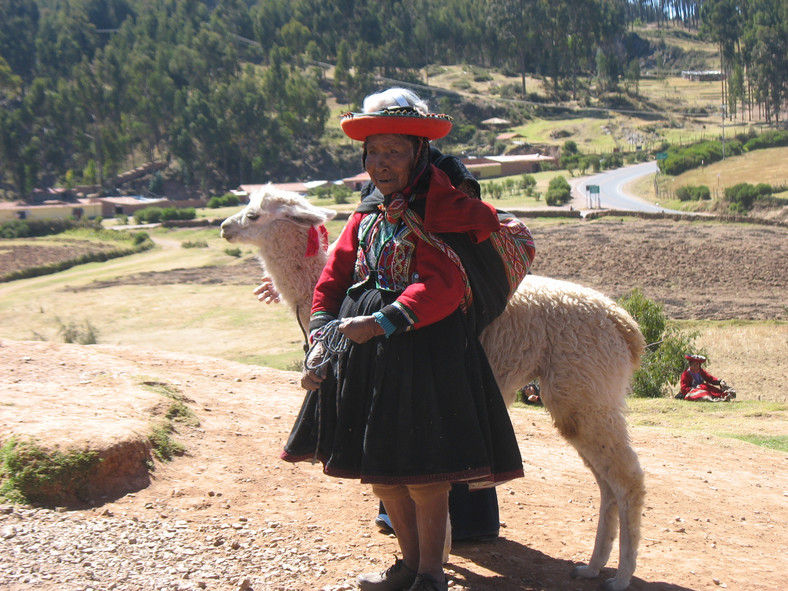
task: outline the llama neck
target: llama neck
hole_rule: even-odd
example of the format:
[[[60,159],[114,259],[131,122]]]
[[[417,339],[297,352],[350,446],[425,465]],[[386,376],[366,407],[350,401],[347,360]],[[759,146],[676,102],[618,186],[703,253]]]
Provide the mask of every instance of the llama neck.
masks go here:
[[[291,224],[278,224],[275,228],[264,237],[260,245],[260,255],[266,271],[271,277],[282,298],[294,309],[298,306],[300,314],[309,316],[314,288],[327,259],[327,253],[320,249],[317,255],[312,257],[305,257],[308,234],[306,229],[295,227]]]

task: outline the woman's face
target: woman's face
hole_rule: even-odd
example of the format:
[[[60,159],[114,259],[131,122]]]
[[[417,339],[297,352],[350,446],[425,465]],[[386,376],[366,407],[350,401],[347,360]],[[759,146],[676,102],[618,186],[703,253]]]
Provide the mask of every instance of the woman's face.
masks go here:
[[[379,134],[370,136],[366,139],[366,153],[365,168],[371,179],[380,192],[387,195],[403,190],[407,185],[410,178],[415,161],[415,155],[413,143],[407,138],[392,134]]]

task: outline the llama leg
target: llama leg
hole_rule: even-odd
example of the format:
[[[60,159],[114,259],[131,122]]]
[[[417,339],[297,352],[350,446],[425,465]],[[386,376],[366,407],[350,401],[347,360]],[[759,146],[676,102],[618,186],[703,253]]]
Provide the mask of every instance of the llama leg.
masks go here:
[[[637,555],[640,538],[641,516],[645,493],[643,474],[634,450],[628,445],[625,450],[621,450],[622,457],[627,459],[626,465],[629,469],[612,485],[618,501],[620,525],[619,556],[619,566],[615,577],[605,581],[603,588],[607,591],[620,591],[627,588],[636,567]]]
[[[624,416],[614,417],[608,415],[606,421],[595,426],[588,424],[583,425],[572,442],[594,475],[601,492],[600,514],[594,551],[588,566],[576,568],[573,574],[580,577],[595,577],[608,560],[617,531],[620,525],[619,556],[619,566],[615,577],[604,582],[603,587],[606,591],[621,591],[627,588],[636,567],[637,550],[640,537],[640,518],[645,491],[642,472],[636,455],[630,444]],[[598,438],[583,438],[583,433],[606,433],[603,444]]]
[[[608,484],[581,453],[581,457],[592,472],[600,490],[600,508],[594,549],[588,565],[577,566],[572,573],[572,577],[583,578],[595,578],[607,562],[612,551],[613,543],[617,534],[618,524],[618,516],[615,495]]]

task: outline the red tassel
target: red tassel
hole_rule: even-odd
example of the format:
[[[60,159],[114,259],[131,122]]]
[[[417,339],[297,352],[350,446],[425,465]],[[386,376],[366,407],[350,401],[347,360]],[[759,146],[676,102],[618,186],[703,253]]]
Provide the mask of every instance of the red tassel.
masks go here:
[[[324,225],[320,225],[319,227],[310,226],[308,233],[308,238],[305,256],[308,257],[312,257],[317,255],[321,248],[325,252],[328,248],[328,232]]]

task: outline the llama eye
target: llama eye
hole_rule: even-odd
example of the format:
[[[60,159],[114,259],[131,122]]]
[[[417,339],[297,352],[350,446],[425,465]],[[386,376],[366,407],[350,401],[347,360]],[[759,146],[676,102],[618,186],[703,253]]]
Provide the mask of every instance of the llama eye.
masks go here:
[[[247,213],[246,216],[249,220],[253,221],[258,219],[260,216],[260,214],[259,213],[249,212],[251,213]]]

